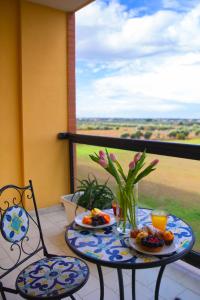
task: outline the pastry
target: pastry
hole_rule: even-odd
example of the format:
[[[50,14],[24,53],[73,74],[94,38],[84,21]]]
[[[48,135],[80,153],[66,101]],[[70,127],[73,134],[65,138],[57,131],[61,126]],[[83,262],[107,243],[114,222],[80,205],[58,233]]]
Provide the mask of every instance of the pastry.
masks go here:
[[[165,231],[163,234],[163,238],[166,245],[171,245],[173,242],[174,238],[174,234],[170,231]]]
[[[138,230],[140,229],[132,229],[130,232],[130,237],[132,238],[136,238],[140,231]]]
[[[142,231],[138,233],[136,237],[136,243],[140,244],[142,239],[143,238],[148,237],[148,233],[146,231]]]

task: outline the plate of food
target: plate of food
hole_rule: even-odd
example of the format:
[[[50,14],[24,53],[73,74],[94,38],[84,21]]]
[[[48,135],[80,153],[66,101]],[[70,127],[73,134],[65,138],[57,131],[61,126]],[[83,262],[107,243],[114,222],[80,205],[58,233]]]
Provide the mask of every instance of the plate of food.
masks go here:
[[[131,233],[131,236],[129,240],[129,243],[131,247],[139,252],[150,255],[157,255],[161,256],[170,255],[176,251],[178,247],[178,245],[175,241],[173,232],[167,230],[163,232],[157,231],[153,231],[150,227],[146,227]]]
[[[87,211],[80,214],[75,217],[75,223],[80,226],[87,228],[104,228],[112,225],[116,222],[113,214],[106,213],[100,210],[100,209],[95,208],[90,211]]]

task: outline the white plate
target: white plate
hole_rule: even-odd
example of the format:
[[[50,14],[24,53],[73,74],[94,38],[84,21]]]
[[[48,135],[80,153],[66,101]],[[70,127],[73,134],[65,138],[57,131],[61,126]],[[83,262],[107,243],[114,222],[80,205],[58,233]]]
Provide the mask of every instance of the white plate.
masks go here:
[[[82,223],[83,217],[90,214],[90,213],[91,212],[87,211],[85,212],[84,212],[80,214],[75,217],[75,221],[77,225],[87,228],[93,228],[91,229],[97,228],[95,229],[103,228],[113,225],[116,221],[114,215],[112,214],[110,214],[106,212],[110,217],[110,222],[107,224],[106,224],[95,226],[90,225]]]
[[[141,253],[145,253],[144,254],[160,256],[169,255],[176,251],[178,248],[178,244],[173,241],[174,242],[170,245],[169,246],[165,245],[163,247],[161,250],[162,251],[156,252],[152,252],[143,250],[140,246],[140,245],[136,243],[135,239],[131,238],[129,238],[129,243],[131,247]]]

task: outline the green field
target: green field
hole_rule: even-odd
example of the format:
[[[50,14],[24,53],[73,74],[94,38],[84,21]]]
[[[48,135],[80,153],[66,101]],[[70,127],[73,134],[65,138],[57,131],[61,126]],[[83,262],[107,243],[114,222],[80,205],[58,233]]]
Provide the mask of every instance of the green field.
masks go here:
[[[191,138],[193,139],[181,140],[170,140],[171,143],[172,142],[180,143],[191,144],[200,144],[200,138]],[[169,143],[169,140],[167,140],[168,141]]]
[[[200,162],[196,161],[155,155],[148,155],[149,161],[155,158],[159,158],[160,162],[157,168],[158,169],[140,183],[139,190],[139,197],[140,205],[151,208],[163,208],[168,212],[176,215],[180,217],[192,226],[196,236],[196,241],[194,249],[200,251],[200,228],[199,224],[200,216],[200,193],[199,188],[200,174],[199,170]],[[100,148],[98,147],[82,145],[77,145],[77,178],[79,179],[87,177],[89,173],[91,173],[98,177],[101,181],[105,181],[108,177],[108,173],[106,172],[100,167],[89,159],[89,153],[98,152]],[[116,153],[120,161],[124,167],[128,166],[129,161],[132,159],[133,155],[130,151],[118,150],[113,149],[112,152]],[[111,177],[109,181],[111,187],[113,187],[114,183]],[[200,143],[200,139],[194,139],[193,143]]]

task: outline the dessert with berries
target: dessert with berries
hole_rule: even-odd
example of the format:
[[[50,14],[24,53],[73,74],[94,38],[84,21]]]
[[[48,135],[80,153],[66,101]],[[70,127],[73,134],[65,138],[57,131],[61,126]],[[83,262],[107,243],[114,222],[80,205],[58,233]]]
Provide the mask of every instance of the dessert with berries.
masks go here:
[[[150,252],[157,252],[161,251],[162,247],[163,249],[164,243],[164,239],[159,238],[158,236],[152,235],[148,235],[147,237],[143,237],[141,240],[141,242],[140,246],[141,246],[143,250]]]

